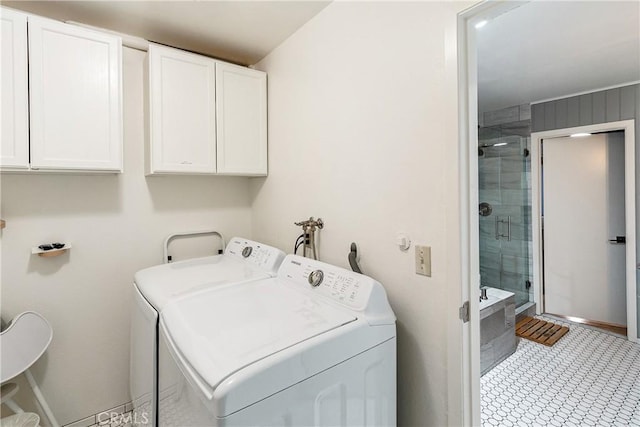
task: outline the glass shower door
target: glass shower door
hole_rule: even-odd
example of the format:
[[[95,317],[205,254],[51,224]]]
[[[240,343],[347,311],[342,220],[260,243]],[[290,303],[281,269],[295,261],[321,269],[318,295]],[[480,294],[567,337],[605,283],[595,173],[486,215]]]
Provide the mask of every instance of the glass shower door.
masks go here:
[[[494,131],[494,133],[481,132],[479,142],[479,161],[480,263],[481,285],[506,290],[515,294],[516,307],[533,300],[531,285],[532,281],[531,208],[530,161],[529,150],[530,137],[516,135],[505,135]]]

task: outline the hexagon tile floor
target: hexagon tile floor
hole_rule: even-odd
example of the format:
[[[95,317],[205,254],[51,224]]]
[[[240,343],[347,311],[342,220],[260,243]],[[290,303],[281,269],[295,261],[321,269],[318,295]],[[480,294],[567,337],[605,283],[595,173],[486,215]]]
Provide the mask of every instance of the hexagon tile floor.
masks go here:
[[[632,343],[621,337],[572,323],[560,321],[556,318],[538,316],[543,319],[569,326],[570,332],[550,348],[521,338],[516,352],[481,378],[481,417],[483,426],[565,426],[570,427],[595,426],[599,427],[616,426],[640,426],[640,344]]]

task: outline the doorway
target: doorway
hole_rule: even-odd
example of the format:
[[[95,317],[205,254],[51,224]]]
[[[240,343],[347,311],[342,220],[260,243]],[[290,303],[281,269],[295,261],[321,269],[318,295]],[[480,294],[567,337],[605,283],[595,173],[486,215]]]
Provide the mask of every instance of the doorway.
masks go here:
[[[463,281],[461,291],[463,301],[468,300],[469,323],[463,325],[463,388],[464,425],[480,425],[480,365],[478,356],[480,352],[478,299],[479,295],[480,278],[478,214],[478,153],[478,140],[476,130],[478,126],[478,70],[477,29],[494,19],[524,4],[548,5],[561,4],[567,7],[582,3],[516,2],[482,2],[461,13],[458,20],[458,37],[459,127],[460,171],[461,193],[462,246],[470,249],[462,255]],[[534,298],[538,301],[542,299],[540,225],[532,217],[533,289]],[[634,142],[633,123],[615,122],[601,125],[606,129],[592,129],[591,132],[598,132],[624,129],[625,133],[625,174],[629,174],[630,168],[634,166]],[[627,304],[635,304],[636,294],[629,293],[635,288],[635,253],[631,255],[630,245],[627,240],[626,257]],[[547,34],[537,25],[547,20],[540,20],[521,28],[533,28],[535,32],[525,44],[518,44],[519,48],[537,42],[544,50],[538,64],[549,58],[547,54],[548,47],[557,44],[552,42],[540,43],[540,37]],[[534,170],[539,178],[539,164],[534,159],[538,158],[539,145],[532,134],[531,140],[532,172],[532,194],[536,194],[540,185],[534,175]],[[599,52],[594,56],[599,64],[606,63],[602,54],[613,50],[599,50],[587,42],[590,52]],[[566,55],[579,70],[575,73],[564,73],[569,77],[584,73],[585,65],[574,60],[575,55]],[[630,322],[628,333],[630,337],[637,336],[640,320]],[[628,221],[625,225],[627,238],[635,236],[635,230],[629,231],[633,217],[625,212]],[[626,185],[625,192],[626,201],[635,196],[634,189]],[[549,94],[528,99],[547,100],[555,99],[556,94]],[[532,197],[532,211],[540,208],[540,198]],[[525,89],[529,87],[520,78],[516,88]],[[495,77],[495,85],[506,87],[506,82]],[[577,89],[562,95],[582,94],[584,89]],[[595,86],[602,88],[613,87],[617,83],[608,83]],[[548,134],[544,137],[568,136],[567,132],[556,135]],[[540,81],[548,83],[551,75],[545,75]],[[582,40],[564,36],[556,40]],[[593,27],[585,26],[588,33],[594,33]],[[550,62],[547,71],[553,70],[554,63]],[[501,49],[494,49],[495,54],[501,54]],[[518,74],[519,78],[529,74],[527,69],[527,73]],[[631,310],[627,309],[627,318],[631,316]],[[464,304],[459,311],[465,313]],[[522,54],[513,56],[522,59]],[[511,41],[512,36],[503,38]],[[606,36],[601,40],[610,40]],[[629,280],[634,282],[631,288]],[[601,69],[597,66],[590,69]]]
[[[597,326],[613,328],[626,334],[625,258],[624,143],[623,132],[613,132],[547,139],[542,141],[543,162],[542,172],[543,264],[544,311],[549,314],[575,319]]]
[[[638,338],[635,263],[636,244],[635,217],[635,151],[634,120],[629,120],[582,127],[532,133],[532,210],[534,287],[539,313],[557,314],[608,325],[626,326],[628,340],[636,342]],[[569,137],[581,134],[590,134],[582,137]]]

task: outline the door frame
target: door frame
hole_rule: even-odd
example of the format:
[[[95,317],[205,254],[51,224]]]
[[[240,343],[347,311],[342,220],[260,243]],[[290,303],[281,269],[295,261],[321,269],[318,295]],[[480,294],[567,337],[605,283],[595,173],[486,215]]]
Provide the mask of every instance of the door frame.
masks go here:
[[[531,157],[532,215],[533,271],[533,280],[534,300],[537,314],[544,313],[543,282],[543,252],[542,229],[542,193],[542,159],[541,144],[543,139],[566,137],[576,133],[598,133],[614,131],[624,131],[625,149],[625,199],[626,261],[626,297],[627,319],[627,336],[629,341],[638,342],[637,318],[636,247],[636,205],[635,182],[635,120],[625,120],[613,122],[531,133]]]
[[[478,101],[476,24],[484,20],[490,20],[524,4],[529,1],[506,1],[484,0],[458,14],[457,21],[458,96],[458,134],[460,198],[461,296],[463,301],[469,301],[469,322],[463,324],[462,331],[462,425],[467,426],[477,426],[481,425],[480,354],[480,319],[479,315],[480,277],[479,263],[478,164],[477,150],[478,146]]]
[[[483,0],[458,14],[457,36],[458,80],[458,132],[460,200],[461,290],[462,300],[470,300],[470,321],[464,324],[462,331],[462,383],[463,426],[476,426],[481,424],[480,357],[479,283],[479,249],[478,210],[472,208],[478,206],[478,181],[477,134],[478,118],[477,47],[474,27],[476,23],[493,18],[529,2],[528,0],[520,1],[509,1]],[[631,274],[626,277],[635,277],[635,269]],[[629,134],[625,130],[625,142]]]

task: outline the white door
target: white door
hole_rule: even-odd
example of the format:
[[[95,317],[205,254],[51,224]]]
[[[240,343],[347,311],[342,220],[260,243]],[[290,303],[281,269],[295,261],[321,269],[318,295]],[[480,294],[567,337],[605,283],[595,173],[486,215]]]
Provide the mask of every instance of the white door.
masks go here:
[[[219,174],[258,176],[267,174],[267,122],[266,73],[259,71],[224,63],[218,63],[216,70],[217,103],[216,107],[217,127],[217,162]]]
[[[1,18],[1,45],[0,49],[2,69],[1,74],[1,105],[0,166],[15,169],[27,169],[29,165],[28,100],[27,40],[27,16],[21,13],[2,8],[0,12]]]
[[[571,316],[618,325],[626,325],[625,245],[608,241],[625,235],[625,203],[624,138],[599,134],[586,137],[570,137],[545,139],[543,143],[543,167],[544,269],[544,309],[547,313]]]
[[[172,48],[151,44],[149,48],[149,96],[150,118],[150,136],[147,163],[147,174],[162,173],[216,173],[215,75],[216,61],[210,58]]]
[[[31,164],[33,169],[64,169],[122,171],[121,44],[118,37],[69,25],[56,21],[28,16],[29,44],[29,69],[31,125]]]

